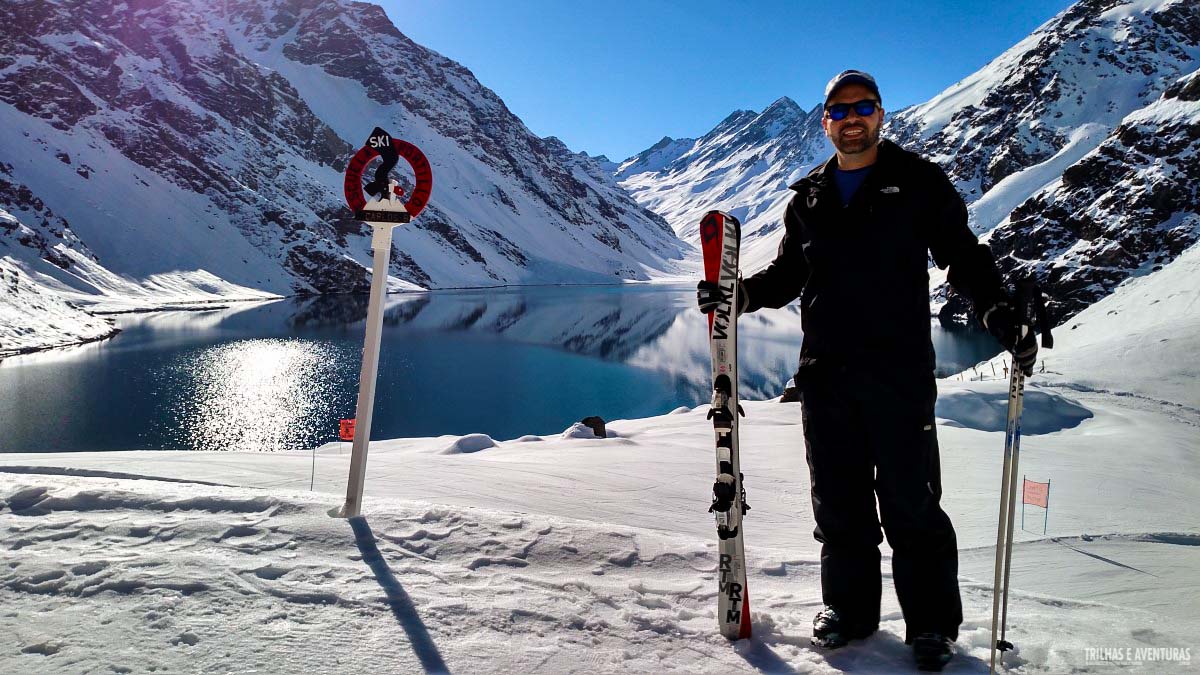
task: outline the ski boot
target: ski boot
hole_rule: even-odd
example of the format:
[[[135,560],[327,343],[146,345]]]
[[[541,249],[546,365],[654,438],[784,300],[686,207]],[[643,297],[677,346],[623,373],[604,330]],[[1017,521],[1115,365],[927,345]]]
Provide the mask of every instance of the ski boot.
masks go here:
[[[826,649],[835,649],[845,646],[850,640],[866,638],[877,630],[877,623],[867,624],[856,624],[843,619],[833,606],[827,606],[814,617],[812,645]]]
[[[941,671],[953,655],[952,640],[947,636],[934,632],[925,632],[917,636],[913,642],[913,652],[918,669],[924,671]]]

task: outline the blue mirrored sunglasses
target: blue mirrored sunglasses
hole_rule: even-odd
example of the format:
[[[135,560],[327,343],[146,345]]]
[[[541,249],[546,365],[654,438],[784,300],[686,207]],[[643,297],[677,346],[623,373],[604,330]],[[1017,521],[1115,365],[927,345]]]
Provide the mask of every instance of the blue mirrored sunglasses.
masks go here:
[[[840,121],[848,117],[850,110],[853,109],[856,114],[861,117],[867,117],[874,114],[878,105],[877,101],[869,99],[865,99],[852,103],[841,103],[830,105],[826,107],[826,113],[832,121]]]

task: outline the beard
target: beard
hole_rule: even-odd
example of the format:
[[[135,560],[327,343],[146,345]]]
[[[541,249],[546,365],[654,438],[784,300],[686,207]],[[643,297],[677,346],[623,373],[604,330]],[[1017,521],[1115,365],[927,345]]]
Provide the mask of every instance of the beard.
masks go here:
[[[840,130],[836,137],[831,137],[831,141],[839,152],[849,155],[861,153],[869,149],[879,143],[881,130],[881,125],[872,130],[867,125],[853,125]],[[847,130],[856,128],[865,131],[861,136],[848,139],[843,136]]]

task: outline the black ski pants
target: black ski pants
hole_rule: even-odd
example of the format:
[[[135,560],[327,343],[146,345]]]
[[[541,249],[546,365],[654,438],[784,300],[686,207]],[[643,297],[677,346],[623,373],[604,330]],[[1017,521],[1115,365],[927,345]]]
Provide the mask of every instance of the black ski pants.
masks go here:
[[[897,372],[894,366],[829,367],[813,363],[797,373],[816,527],[814,535],[821,544],[822,601],[836,608],[844,619],[856,625],[874,626],[879,622],[881,591],[880,520],[892,552],[893,581],[906,624],[908,641],[925,631],[936,631],[956,640],[962,613],[957,577],[957,544],[952,522],[940,506],[940,465],[934,420],[936,385],[931,371]]]

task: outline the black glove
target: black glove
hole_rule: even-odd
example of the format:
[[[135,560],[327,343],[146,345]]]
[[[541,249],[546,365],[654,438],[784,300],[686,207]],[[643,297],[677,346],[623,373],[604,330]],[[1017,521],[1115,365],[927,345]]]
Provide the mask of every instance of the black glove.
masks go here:
[[[697,304],[702,313],[712,313],[718,305],[726,301],[725,293],[715,281],[701,280],[697,286]],[[738,291],[739,305],[737,315],[743,313],[748,303],[748,298],[745,293],[743,284],[738,280]]]
[[[1012,353],[1016,366],[1020,368],[1026,376],[1032,375],[1038,351],[1037,336],[1028,318],[1020,315],[1008,301],[1001,301],[983,314],[982,321],[988,332],[996,338],[1003,348]]]

